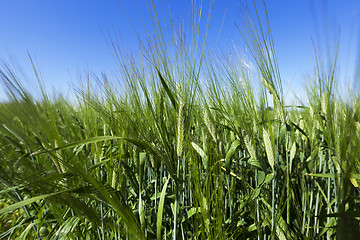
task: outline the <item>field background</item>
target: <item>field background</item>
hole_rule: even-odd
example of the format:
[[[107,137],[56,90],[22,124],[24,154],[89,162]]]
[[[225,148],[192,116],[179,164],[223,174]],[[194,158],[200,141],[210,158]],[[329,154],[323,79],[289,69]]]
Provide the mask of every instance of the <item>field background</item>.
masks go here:
[[[141,43],[138,57],[126,52],[116,40],[108,40],[121,73],[117,82],[110,81],[105,74],[83,81],[76,89],[76,97],[70,100],[60,96],[49,96],[31,56],[30,61],[38,78],[41,97],[34,96],[25,89],[16,71],[11,65],[4,63],[0,71],[0,75],[10,100],[0,104],[0,239],[229,239],[359,239],[359,213],[360,102],[357,90],[349,90],[345,96],[338,94],[338,46],[324,60],[315,47],[316,73],[309,79],[305,97],[293,106],[284,101],[283,86],[266,8],[249,3],[250,10],[244,7],[237,31],[246,45],[255,68],[251,68],[238,56],[215,53],[207,47],[206,38],[210,23],[201,21],[201,7],[194,12],[192,30],[187,34],[171,24],[171,33],[164,32],[155,7],[151,9],[155,34]],[[206,32],[199,32],[199,24],[205,25]]]

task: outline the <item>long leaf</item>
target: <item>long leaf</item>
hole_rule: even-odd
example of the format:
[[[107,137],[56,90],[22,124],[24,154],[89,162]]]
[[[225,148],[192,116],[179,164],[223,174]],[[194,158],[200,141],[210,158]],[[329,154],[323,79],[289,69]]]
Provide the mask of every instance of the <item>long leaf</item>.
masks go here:
[[[177,111],[178,107],[175,97],[174,93],[171,90],[166,83],[165,79],[163,77],[158,69],[157,68],[157,72],[160,79],[162,85],[171,101],[171,103],[172,103],[175,110]]]
[[[72,143],[58,147],[53,148],[51,149],[38,151],[32,154],[33,155],[38,155],[44,153],[50,152],[67,149],[72,148],[83,145],[103,141],[118,139],[120,139],[123,137],[109,136],[97,136],[99,137],[94,137],[86,139],[80,140],[81,141],[76,141]]]
[[[163,217],[164,207],[165,198],[167,186],[169,182],[170,178],[168,178],[163,187],[161,192],[160,197],[159,205],[157,215],[157,238],[158,240],[162,239],[161,236],[162,221]]]
[[[6,212],[15,210],[24,206],[40,200],[60,194],[72,190],[64,190],[66,191],[61,191],[53,193],[46,194],[38,196],[31,198],[18,202],[15,203],[2,209],[0,209],[0,214],[2,214]]]
[[[237,140],[235,140],[231,145],[229,150],[226,155],[225,162],[226,173],[229,174],[230,172],[231,159],[234,154],[236,150],[240,145],[240,142]]]

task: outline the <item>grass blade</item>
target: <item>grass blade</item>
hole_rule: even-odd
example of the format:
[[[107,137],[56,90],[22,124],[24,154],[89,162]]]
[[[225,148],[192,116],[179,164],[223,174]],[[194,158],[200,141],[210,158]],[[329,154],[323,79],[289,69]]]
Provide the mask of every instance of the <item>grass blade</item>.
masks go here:
[[[167,186],[169,182],[170,178],[168,178],[163,187],[160,195],[160,199],[158,208],[157,217],[157,238],[158,240],[162,239],[161,234],[162,223],[164,208],[165,199]]]

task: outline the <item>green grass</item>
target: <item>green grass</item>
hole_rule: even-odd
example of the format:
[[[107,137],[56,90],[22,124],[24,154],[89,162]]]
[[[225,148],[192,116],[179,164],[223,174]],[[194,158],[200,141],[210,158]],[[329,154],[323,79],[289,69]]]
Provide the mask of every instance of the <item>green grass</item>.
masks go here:
[[[78,93],[75,103],[62,98],[49,98],[44,91],[41,100],[35,100],[22,86],[13,69],[5,65],[1,70],[0,75],[10,97],[10,101],[0,104],[0,239],[151,239],[359,239],[359,215],[360,100],[355,95],[345,102],[336,93],[336,59],[328,72],[318,67],[318,71],[307,93],[307,105],[289,108],[284,104],[281,81],[268,19],[263,22],[257,21],[263,17],[245,15],[238,27],[254,59],[256,70],[251,74],[241,63],[221,58],[207,48],[205,34],[199,32],[201,12],[194,18],[193,33],[188,36],[187,41],[178,41],[173,31],[174,41],[167,45],[155,7],[153,26],[161,33],[152,38],[137,60],[127,55],[113,42],[109,41],[121,69],[120,88],[105,79],[98,81],[96,87],[86,83]],[[257,78],[262,83],[260,89],[252,85]]]

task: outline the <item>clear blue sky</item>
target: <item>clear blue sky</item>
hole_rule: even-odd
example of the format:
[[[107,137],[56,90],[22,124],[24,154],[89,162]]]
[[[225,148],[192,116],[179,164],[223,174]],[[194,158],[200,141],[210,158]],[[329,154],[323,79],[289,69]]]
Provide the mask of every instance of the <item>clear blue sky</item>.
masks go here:
[[[101,1],[97,0],[14,0],[1,2],[0,29],[0,58],[8,62],[13,62],[17,68],[22,70],[26,77],[22,80],[31,91],[36,90],[27,54],[30,53],[43,75],[43,79],[50,92],[54,90],[65,95],[69,92],[70,85],[77,83],[79,74],[90,72],[97,74],[111,72],[115,72],[117,68],[103,34],[108,32],[113,33],[114,29],[121,34],[124,47],[136,51],[138,45],[136,37],[118,2],[114,0]],[[294,0],[290,1],[280,0],[272,0],[267,3],[280,69],[283,79],[285,92],[288,86],[295,87],[298,81],[301,85],[305,75],[313,72],[314,58],[312,40],[321,45],[328,41],[333,44],[337,33],[341,31],[340,66],[345,76],[351,77],[354,72],[355,61],[359,51],[360,1],[356,0]],[[237,17],[239,13],[240,1],[236,0],[216,0],[210,34],[210,44],[215,41],[219,27],[226,9],[224,26],[220,36],[218,47],[223,48],[239,43],[241,38],[234,24],[239,23]],[[124,0],[122,4],[128,16],[140,34],[144,34],[138,13],[132,0]],[[176,1],[170,0],[174,15],[180,17],[187,16],[191,8],[191,0]],[[146,0],[136,0],[140,13],[146,20],[147,14]],[[160,9],[167,10],[167,0],[154,0]],[[204,0],[204,6],[209,6],[210,0]],[[4,98],[4,93],[0,88],[0,99]]]

